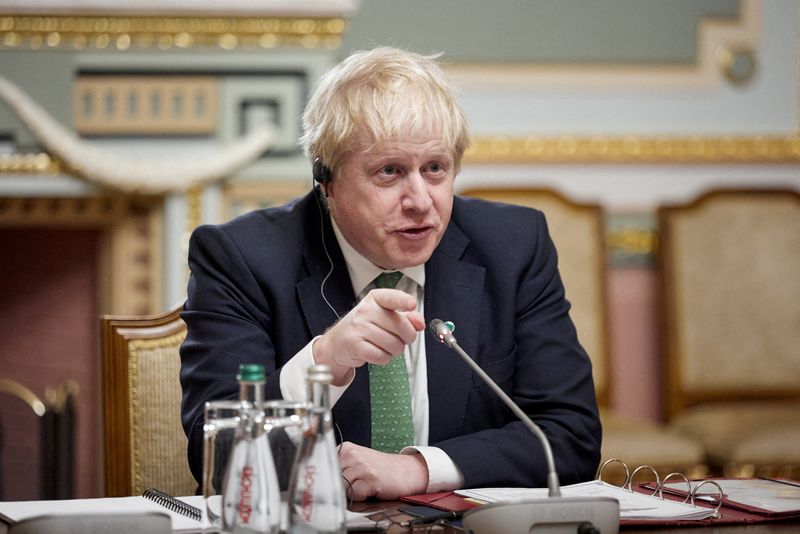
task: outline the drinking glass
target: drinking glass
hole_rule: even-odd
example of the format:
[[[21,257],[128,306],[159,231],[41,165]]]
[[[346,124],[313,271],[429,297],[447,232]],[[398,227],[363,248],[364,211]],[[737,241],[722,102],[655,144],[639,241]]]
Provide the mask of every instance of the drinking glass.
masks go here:
[[[205,406],[204,440],[203,457],[203,479],[202,484],[204,505],[202,522],[204,529],[219,529],[222,511],[222,500],[221,496],[223,483],[230,458],[236,432],[241,420],[241,403],[237,400],[219,400],[207,402]]]
[[[262,406],[265,416],[265,429],[267,433],[276,470],[280,489],[282,493],[287,491],[291,474],[297,451],[302,441],[303,433],[307,425],[308,404],[304,403],[284,400],[271,400],[263,402]]]
[[[288,496],[287,492],[295,459],[308,423],[307,417],[308,407],[306,403],[284,400],[265,401],[262,405],[265,416],[265,429],[267,433],[276,470],[281,496],[281,532],[286,532],[288,525]]]

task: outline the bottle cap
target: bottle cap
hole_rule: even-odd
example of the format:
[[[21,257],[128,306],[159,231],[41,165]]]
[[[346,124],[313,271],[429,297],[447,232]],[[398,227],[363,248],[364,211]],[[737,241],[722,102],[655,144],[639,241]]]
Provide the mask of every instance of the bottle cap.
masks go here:
[[[322,364],[317,364],[308,368],[307,373],[307,380],[320,383],[329,384],[333,381],[333,377],[330,366]]]
[[[241,382],[254,382],[265,381],[265,369],[264,365],[258,364],[241,364],[239,368],[239,373],[236,378]]]

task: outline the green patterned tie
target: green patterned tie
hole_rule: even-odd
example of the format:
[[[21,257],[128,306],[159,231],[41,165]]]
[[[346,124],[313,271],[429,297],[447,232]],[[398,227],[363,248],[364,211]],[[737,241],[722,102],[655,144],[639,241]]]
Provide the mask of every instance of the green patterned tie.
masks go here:
[[[391,453],[399,452],[403,447],[413,445],[414,434],[411,407],[411,398],[406,364],[404,354],[397,355],[385,366],[369,364],[369,373],[371,412],[371,444],[373,449]],[[395,288],[402,275],[399,271],[379,275],[375,280],[376,288]]]

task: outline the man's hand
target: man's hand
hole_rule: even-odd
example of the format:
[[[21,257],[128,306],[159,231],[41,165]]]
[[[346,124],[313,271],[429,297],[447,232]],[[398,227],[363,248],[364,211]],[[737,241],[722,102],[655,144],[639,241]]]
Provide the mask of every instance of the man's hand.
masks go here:
[[[374,289],[354,308],[314,343],[313,348],[314,360],[318,363],[331,365],[334,378],[333,384],[338,386],[346,384],[350,380],[352,369],[363,366],[366,362],[385,366],[392,357],[403,352],[404,346],[414,341],[417,332],[425,329],[424,317],[416,310],[416,298],[402,291],[394,289]]]
[[[425,493],[428,485],[428,472],[427,465],[421,454],[394,454],[384,453],[345,441],[341,446],[339,457],[343,476],[350,482],[350,486],[346,486],[347,496],[355,501],[362,501],[372,496],[385,500],[394,500],[401,496]]]

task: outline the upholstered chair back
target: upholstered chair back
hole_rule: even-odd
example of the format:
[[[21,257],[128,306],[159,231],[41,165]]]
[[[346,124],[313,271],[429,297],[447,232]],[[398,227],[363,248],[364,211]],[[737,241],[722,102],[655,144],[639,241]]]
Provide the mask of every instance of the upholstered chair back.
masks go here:
[[[580,342],[591,358],[598,399],[601,405],[607,404],[610,396],[609,355],[606,323],[607,319],[605,287],[605,249],[603,215],[602,209],[597,205],[576,203],[551,190],[521,188],[517,189],[477,189],[465,191],[463,195],[536,208],[545,214],[549,231],[557,249],[559,261],[559,270],[566,289],[566,296],[572,305],[570,314],[576,326]]]
[[[606,257],[604,218],[603,211],[598,205],[576,203],[551,190],[521,188],[517,189],[486,189],[465,191],[465,195],[536,208],[545,213],[549,230],[558,252],[559,268],[566,290],[566,296],[572,305],[571,316],[576,326],[580,340],[592,360],[593,372],[603,427],[603,440],[601,453],[603,460],[618,458],[630,465],[632,469],[640,465],[651,465],[663,476],[674,471],[681,471],[692,477],[702,477],[705,473],[703,450],[699,444],[656,423],[632,418],[616,413],[611,405],[611,358],[609,349],[606,298]],[[602,476],[607,482],[624,484],[624,472],[612,467]],[[642,481],[653,474],[646,470],[637,480]]]
[[[732,476],[751,476],[756,473],[800,473],[800,365],[800,192],[784,190],[758,191],[747,190],[710,191],[689,205],[665,207],[659,210],[660,253],[663,329],[663,358],[665,365],[667,417],[680,429],[704,441],[711,461]]]
[[[154,487],[174,495],[192,495],[198,487],[189,470],[187,456],[187,441],[180,422],[181,390],[179,379],[180,360],[179,347],[186,334],[186,326],[179,317],[179,309],[162,315],[141,317],[103,316],[102,321],[103,349],[103,399],[105,430],[104,435],[106,496],[141,495],[146,488]]]

